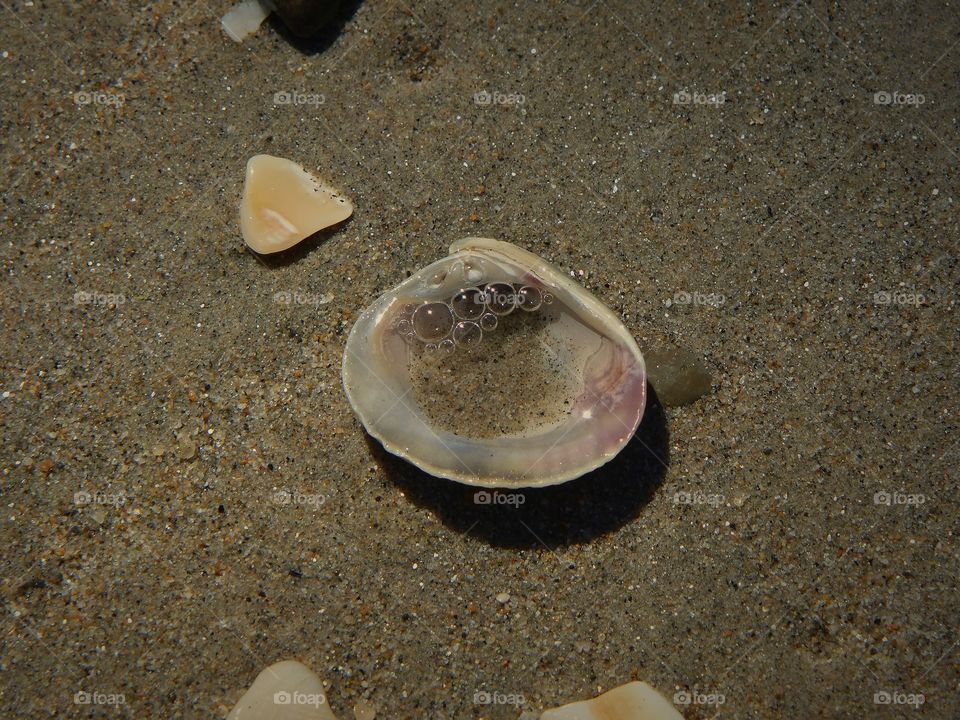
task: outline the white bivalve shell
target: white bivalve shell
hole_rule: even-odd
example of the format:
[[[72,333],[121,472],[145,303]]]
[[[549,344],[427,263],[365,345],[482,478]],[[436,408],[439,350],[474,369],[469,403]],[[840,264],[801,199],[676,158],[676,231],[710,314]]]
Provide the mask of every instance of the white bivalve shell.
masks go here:
[[[352,407],[369,434],[390,451],[435,476],[484,487],[537,487],[566,482],[611,461],[630,439],[642,418],[646,396],[645,363],[636,343],[619,319],[598,299],[544,259],[507,242],[469,237],[451,245],[449,256],[427,266],[378,299],[361,314],[348,336],[342,367],[343,386]]]

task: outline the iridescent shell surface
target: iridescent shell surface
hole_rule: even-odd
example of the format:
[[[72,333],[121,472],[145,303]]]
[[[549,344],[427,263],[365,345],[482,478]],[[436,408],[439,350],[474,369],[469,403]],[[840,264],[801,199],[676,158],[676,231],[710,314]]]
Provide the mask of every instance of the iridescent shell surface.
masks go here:
[[[611,461],[632,437],[643,415],[646,397],[646,368],[637,344],[619,319],[593,295],[542,258],[507,242],[469,237],[451,245],[449,256],[427,266],[379,298],[361,314],[348,336],[342,367],[343,386],[350,403],[366,431],[390,451],[435,476],[484,487],[537,487],[566,482]]]

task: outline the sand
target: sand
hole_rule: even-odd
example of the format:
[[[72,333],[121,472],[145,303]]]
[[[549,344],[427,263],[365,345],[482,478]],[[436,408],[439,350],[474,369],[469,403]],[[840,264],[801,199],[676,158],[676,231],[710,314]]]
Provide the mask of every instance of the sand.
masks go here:
[[[343,720],[361,700],[379,708],[378,718],[527,718],[637,678],[657,687],[688,717],[957,717],[960,674],[956,469],[959,18],[950,5],[792,4],[674,8],[657,3],[362,3],[345,7],[334,30],[301,47],[275,22],[238,47],[217,26],[228,1],[136,5],[22,2],[0,7],[0,106],[2,114],[2,455],[0,717],[223,718],[264,666],[299,659],[329,682],[329,702]],[[475,505],[472,489],[428,477],[367,441],[339,386],[345,335],[364,306],[467,234],[510,240],[567,269],[620,316],[643,348],[677,345],[703,356],[715,388],[691,406],[665,409],[653,400],[634,442],[609,466],[559,488],[524,493],[524,502]],[[245,161],[256,152],[288,157],[345,191],[357,208],[349,222],[276,258],[258,259],[242,243],[237,214]]]

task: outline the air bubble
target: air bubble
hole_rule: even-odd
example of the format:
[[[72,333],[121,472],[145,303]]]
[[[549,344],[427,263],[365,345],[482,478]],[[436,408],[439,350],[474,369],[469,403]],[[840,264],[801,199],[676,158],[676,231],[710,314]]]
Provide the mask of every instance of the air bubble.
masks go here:
[[[456,293],[451,300],[451,305],[455,314],[459,318],[467,320],[473,320],[480,316],[485,310],[485,295],[477,288],[465,288]]]
[[[525,311],[532,312],[540,308],[543,298],[541,291],[537,288],[529,286],[524,286],[519,291],[517,297],[519,306]]]
[[[407,319],[402,319],[396,323],[396,331],[400,334],[405,336],[413,333],[413,327],[411,322]]]
[[[438,345],[438,350],[444,354],[448,354],[453,352],[455,348],[455,344],[453,340],[448,338],[441,341]]]
[[[551,293],[547,292],[543,294],[543,304],[550,304],[554,301],[554,297]]]
[[[480,343],[482,336],[482,331],[479,325],[473,322],[459,322],[454,326],[453,333],[453,339],[458,346],[467,347],[467,348],[475,346]]]
[[[448,335],[453,324],[453,314],[451,308],[443,302],[431,302],[420,306],[414,311],[412,319],[412,328],[418,338],[425,342],[432,342],[442,339]]]
[[[510,314],[514,309],[516,304],[517,298],[515,290],[512,285],[505,283],[491,283],[486,285],[485,290],[486,301],[489,308],[498,315],[504,316]]]
[[[497,328],[498,323],[498,319],[496,315],[488,312],[482,315],[479,322],[481,329],[486,332],[489,332]]]

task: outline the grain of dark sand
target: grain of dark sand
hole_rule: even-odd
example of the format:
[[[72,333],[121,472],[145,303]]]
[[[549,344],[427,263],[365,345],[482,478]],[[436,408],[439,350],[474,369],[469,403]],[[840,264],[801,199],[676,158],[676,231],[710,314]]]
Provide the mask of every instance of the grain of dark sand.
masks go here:
[[[330,702],[342,719],[361,698],[379,707],[379,718],[511,718],[593,695],[637,677],[652,683],[691,718],[957,717],[960,680],[956,399],[960,16],[950,3],[793,3],[757,4],[368,2],[348,7],[316,48],[297,48],[275,22],[238,47],[217,26],[227,1],[136,3],[9,2],[0,7],[0,115],[2,119],[2,542],[0,717],[222,718],[263,666],[281,659],[299,658],[330,683]],[[636,439],[618,460],[577,483],[525,495],[524,505],[477,506],[470,489],[427,477],[369,443],[340,390],[340,361],[347,332],[362,307],[468,234],[509,239],[566,269],[619,314],[644,348],[678,344],[702,355],[714,374],[714,391],[691,406],[666,410],[653,403]],[[247,251],[238,233],[237,208],[245,160],[259,151],[295,159],[345,190],[358,208],[350,222],[278,259],[262,262]],[[524,697],[522,706],[478,703],[484,691]]]

